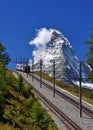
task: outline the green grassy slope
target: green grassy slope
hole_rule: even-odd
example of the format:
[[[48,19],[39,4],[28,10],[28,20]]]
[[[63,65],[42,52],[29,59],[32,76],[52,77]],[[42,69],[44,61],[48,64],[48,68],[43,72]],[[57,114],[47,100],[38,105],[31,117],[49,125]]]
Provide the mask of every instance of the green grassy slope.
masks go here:
[[[41,107],[41,106],[38,101],[34,96],[32,92],[31,92],[33,88],[31,87],[33,86],[28,86],[23,83],[22,78],[20,75],[17,80],[10,71],[5,71],[3,76],[0,73],[0,79],[1,79],[3,84],[0,84],[0,130],[58,130],[58,129],[54,122],[51,118],[47,113],[45,109]]]
[[[79,87],[73,86],[71,86],[65,83],[61,82],[57,80],[55,82],[56,85],[65,90],[66,90],[72,94],[78,97],[79,97]],[[89,90],[82,88],[82,99],[93,105],[93,90]],[[50,78],[48,74],[44,73],[42,73],[42,77],[48,81],[53,82],[53,79],[51,77]],[[40,72],[35,72],[35,74],[40,75]]]

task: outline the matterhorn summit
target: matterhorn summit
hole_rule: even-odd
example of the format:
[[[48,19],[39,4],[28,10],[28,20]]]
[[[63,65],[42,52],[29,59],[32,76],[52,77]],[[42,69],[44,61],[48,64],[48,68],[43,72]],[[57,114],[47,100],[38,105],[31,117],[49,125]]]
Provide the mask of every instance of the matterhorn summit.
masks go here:
[[[35,40],[30,41],[31,46],[32,45],[35,45],[35,50],[33,51],[33,55],[35,63],[35,69],[37,68],[38,71],[39,67],[39,62],[41,58],[43,62],[43,66],[42,67],[44,72],[48,73],[50,75],[54,74],[53,73],[53,64],[52,62],[54,58],[55,60],[55,73],[56,79],[61,80],[67,83],[71,84],[75,84],[77,83],[79,78],[80,78],[80,71],[79,73],[80,67],[80,61],[75,54],[73,49],[70,43],[66,37],[60,32],[59,31],[54,29],[49,29],[43,28],[39,30],[38,31],[36,38],[33,39]],[[84,77],[88,74],[89,70],[89,68],[88,66],[83,64],[82,67],[82,73]]]

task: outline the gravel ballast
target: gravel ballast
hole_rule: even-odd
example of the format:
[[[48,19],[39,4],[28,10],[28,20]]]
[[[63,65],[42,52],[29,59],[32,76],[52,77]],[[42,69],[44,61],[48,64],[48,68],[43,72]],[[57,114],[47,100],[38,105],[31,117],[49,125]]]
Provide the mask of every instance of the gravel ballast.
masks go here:
[[[70,118],[75,122],[84,130],[93,130],[93,119],[89,116],[83,112],[82,111],[82,116],[80,119],[80,112],[78,108],[77,108],[73,105],[63,98],[56,94],[54,98],[53,95],[53,91],[50,90],[46,87],[42,85],[42,87],[40,87],[40,85],[38,81],[34,80],[32,82],[32,79],[29,75],[27,78],[27,74],[20,72],[25,79],[33,86],[37,89],[47,98],[55,105],[61,110]],[[65,126],[61,123],[59,119],[51,112],[50,112],[48,108],[45,109],[48,111],[48,112],[52,117],[54,121],[55,121],[57,125],[60,129],[61,130],[66,130]],[[60,90],[60,91],[64,91],[64,93],[65,93],[73,98],[77,100],[80,100],[71,94],[61,89],[56,86],[56,88]],[[88,104],[89,103],[84,102],[82,103],[88,107],[93,110],[93,106]],[[41,104],[45,107],[45,106],[42,102]]]

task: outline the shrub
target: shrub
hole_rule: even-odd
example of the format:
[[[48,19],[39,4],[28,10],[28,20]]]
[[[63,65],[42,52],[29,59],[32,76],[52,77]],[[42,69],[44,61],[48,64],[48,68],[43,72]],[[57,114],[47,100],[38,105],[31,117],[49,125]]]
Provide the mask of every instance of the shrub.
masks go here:
[[[17,121],[23,124],[27,123],[26,122],[26,121],[23,115],[20,115],[17,120],[19,120]]]
[[[17,91],[20,92],[22,91],[24,85],[23,84],[23,80],[21,75],[19,75],[17,82]]]
[[[4,113],[4,118],[6,119],[10,119],[10,110],[6,110]]]
[[[21,92],[25,98],[28,98],[32,93],[31,94],[32,87],[28,85],[29,86],[24,86]]]
[[[46,130],[49,126],[49,122],[50,124],[51,120],[50,116],[46,113],[45,109],[42,108],[38,102],[35,102],[32,108],[32,118],[31,116],[32,120],[32,123],[35,125],[40,127],[41,129],[42,130]]]
[[[6,71],[5,79],[7,83],[8,86],[15,86],[17,80],[12,73],[12,71],[8,71],[10,70]]]
[[[55,126],[57,125],[53,123],[55,122],[51,122],[48,128],[48,130],[58,130],[57,126]]]
[[[8,124],[9,123],[6,124],[0,123],[0,130],[19,130],[19,128],[12,128],[14,127]]]
[[[93,91],[89,91],[88,93],[88,97],[91,98],[93,98]]]
[[[26,107],[32,108],[33,104],[35,100],[35,98],[34,100],[32,96],[30,96],[27,100],[26,105],[28,106]]]
[[[2,94],[0,94],[0,117],[1,117],[3,116],[4,108],[3,108],[5,104],[5,100]],[[0,119],[1,119],[1,118],[0,118]]]

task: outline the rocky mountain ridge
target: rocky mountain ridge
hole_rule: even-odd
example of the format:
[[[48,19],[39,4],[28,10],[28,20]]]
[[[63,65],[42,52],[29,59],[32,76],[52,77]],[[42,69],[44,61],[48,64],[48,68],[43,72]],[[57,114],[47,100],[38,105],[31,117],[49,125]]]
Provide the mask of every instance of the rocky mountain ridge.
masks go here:
[[[53,64],[52,62],[54,58],[55,60],[55,75],[56,79],[61,80],[67,83],[72,84],[77,84],[75,83],[79,82],[80,74],[80,61],[75,54],[73,49],[70,43],[66,37],[64,37],[64,35],[58,31],[57,30],[53,30],[51,34],[50,42],[46,43],[45,48],[43,55],[41,55],[41,58],[43,62],[42,67],[44,72],[45,72],[52,76],[53,74]],[[89,66],[85,64],[82,64],[82,74],[83,78],[86,77],[90,70]],[[40,69],[40,64],[39,66],[40,61],[39,61],[34,65],[34,69]]]

